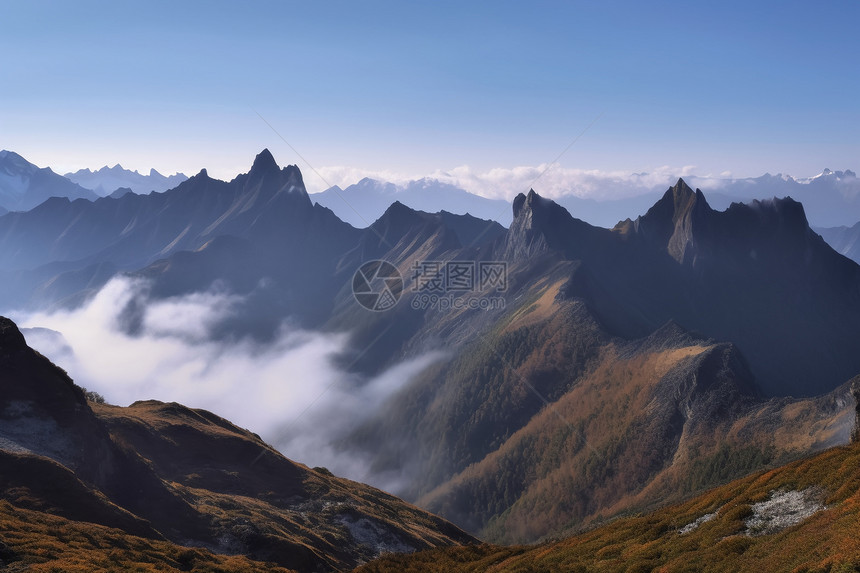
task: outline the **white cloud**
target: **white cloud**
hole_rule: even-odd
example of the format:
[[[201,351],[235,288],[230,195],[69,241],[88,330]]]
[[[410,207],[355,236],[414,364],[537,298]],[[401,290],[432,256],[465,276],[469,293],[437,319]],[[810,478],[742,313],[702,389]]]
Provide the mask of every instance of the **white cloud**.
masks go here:
[[[323,465],[340,475],[370,481],[382,487],[395,487],[395,482],[375,480],[369,475],[362,459],[336,451],[330,444],[346,435],[375,412],[384,401],[427,366],[442,357],[439,353],[428,353],[397,365],[371,379],[343,371],[334,365],[334,358],[348,349],[348,334],[322,333],[283,327],[274,341],[265,345],[248,340],[225,342],[211,339],[207,332],[221,320],[229,316],[239,297],[215,292],[202,293],[146,303],[147,283],[120,277],[109,282],[91,301],[79,309],[15,317],[22,327],[42,327],[62,333],[62,337],[40,330],[26,332],[29,343],[69,372],[78,384],[104,395],[109,402],[124,406],[142,398],[179,402],[191,407],[205,408],[261,435],[290,458],[312,466]],[[133,335],[121,329],[123,313],[131,302],[143,303],[140,331]]]
[[[340,166],[334,167],[324,167],[318,170],[327,182],[314,175],[306,175],[306,184],[310,192],[324,191],[330,184],[344,188],[366,177],[392,183],[402,188],[409,182],[425,178],[434,179],[459,187],[474,194],[493,199],[511,200],[519,193],[524,193],[533,188],[543,196],[555,199],[570,195],[598,200],[622,199],[664,189],[675,183],[679,177],[692,177],[695,166],[684,166],[680,167],[660,166],[642,173],[577,169],[567,168],[555,165],[542,164],[535,166],[521,166],[509,168],[495,168],[483,171],[474,169],[466,165],[447,170],[437,170],[431,173],[407,174],[388,170],[378,171]],[[708,176],[694,178],[705,183],[718,179]]]

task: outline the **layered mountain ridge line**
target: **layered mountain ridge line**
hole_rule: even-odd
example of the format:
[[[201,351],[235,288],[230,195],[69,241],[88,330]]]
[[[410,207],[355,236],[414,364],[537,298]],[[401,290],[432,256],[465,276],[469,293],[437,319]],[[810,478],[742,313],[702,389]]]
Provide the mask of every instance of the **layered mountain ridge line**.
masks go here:
[[[406,485],[398,493],[412,501],[421,500],[469,531],[494,540],[529,541],[655,504],[668,491],[683,497],[761,468],[848,440],[852,402],[844,384],[860,371],[860,267],[838,254],[809,229],[800,205],[790,200],[735,205],[722,212],[710,209],[703,195],[680,181],[642,216],[609,229],[591,226],[533,191],[517,197],[510,229],[467,216],[421,213],[394,202],[369,231],[352,228],[306,198],[297,168],[279,169],[269,154],[260,154],[250,172],[226,184],[201,173],[160,198],[122,198],[89,205],[143,205],[147,218],[130,209],[121,224],[137,221],[124,236],[105,235],[84,259],[53,262],[25,271],[6,269],[0,288],[53,303],[78,304],[123,267],[149,282],[147,290],[124,317],[131,318],[148,302],[219,287],[239,296],[242,322],[216,326],[213,336],[271,335],[287,318],[305,327],[350,334],[350,346],[342,360],[354,372],[371,375],[430,350],[444,350],[449,358],[432,365],[396,393],[358,429],[336,441],[336,446],[366,457],[373,475],[398,475]],[[410,305],[416,261],[503,261],[509,285],[503,293],[470,293],[464,296],[500,296],[506,304],[490,310],[464,308],[449,312]],[[56,210],[37,225],[31,214],[0,217],[0,240],[13,258],[29,232],[51,247],[74,219],[76,232],[91,231],[98,214],[82,203],[54,202]],[[387,313],[370,313],[355,303],[349,285],[359,265],[377,258],[396,264],[407,283],[403,299]],[[543,513],[528,510],[555,504],[557,490],[571,498]],[[567,414],[570,425],[555,425],[557,409]],[[642,412],[624,407],[647,398]],[[166,224],[153,225],[155,209]],[[511,516],[531,514],[521,524]],[[610,428],[604,414],[619,422]]]

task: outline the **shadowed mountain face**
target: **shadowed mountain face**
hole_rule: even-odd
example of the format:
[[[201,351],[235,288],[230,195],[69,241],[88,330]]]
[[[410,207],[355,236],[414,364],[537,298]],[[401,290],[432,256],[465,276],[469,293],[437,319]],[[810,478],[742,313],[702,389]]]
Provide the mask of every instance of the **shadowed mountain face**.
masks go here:
[[[64,197],[72,200],[81,198],[94,201],[98,196],[92,191],[70,181],[64,177],[55,173],[49,168],[40,168],[30,163],[14,152],[3,150],[0,154],[0,214],[9,211],[25,211],[33,208],[52,197]]]
[[[13,322],[0,317],[0,497],[16,508],[56,515],[73,522],[94,523],[122,530],[126,535],[208,549],[219,553],[242,554],[301,571],[334,571],[350,567],[389,551],[407,551],[472,540],[452,525],[373,488],[332,476],[326,469],[309,469],[286,459],[254,435],[204,410],[193,410],[174,403],[140,402],[126,408],[89,403],[64,372],[27,346]]]
[[[543,249],[582,263],[579,280],[565,288],[568,294],[583,297],[600,321],[613,333],[623,336],[644,336],[670,319],[704,335],[736,343],[749,361],[759,387],[767,394],[804,396],[828,391],[860,371],[860,354],[854,351],[860,330],[860,267],[834,252],[808,225],[801,205],[789,199],[733,205],[723,213],[712,210],[700,190],[695,192],[681,180],[641,218],[620,223],[612,234],[572,218],[558,205],[533,195],[519,197],[514,201],[515,219],[504,248],[507,256],[531,255]]]

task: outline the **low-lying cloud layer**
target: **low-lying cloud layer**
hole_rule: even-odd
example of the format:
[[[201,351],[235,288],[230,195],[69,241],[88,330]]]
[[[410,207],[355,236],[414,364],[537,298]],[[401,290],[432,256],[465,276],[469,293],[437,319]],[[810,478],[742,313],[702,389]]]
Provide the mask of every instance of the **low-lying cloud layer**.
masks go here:
[[[207,409],[255,432],[292,459],[313,466],[324,465],[339,475],[373,482],[382,487],[396,490],[400,475],[374,480],[361,459],[335,450],[331,444],[346,435],[375,412],[384,401],[428,365],[441,358],[440,353],[429,353],[399,364],[371,379],[337,369],[333,359],[348,349],[348,334],[327,334],[283,327],[273,342],[262,344],[246,339],[235,342],[214,341],[208,334],[219,322],[229,317],[240,298],[228,294],[198,293],[145,304],[141,324],[132,335],[123,326],[123,314],[131,301],[140,301],[148,289],[144,281],[116,277],[80,309],[15,317],[24,330],[28,343],[67,371],[78,384],[103,395],[110,404],[126,405],[141,399],[176,401],[192,407]]]

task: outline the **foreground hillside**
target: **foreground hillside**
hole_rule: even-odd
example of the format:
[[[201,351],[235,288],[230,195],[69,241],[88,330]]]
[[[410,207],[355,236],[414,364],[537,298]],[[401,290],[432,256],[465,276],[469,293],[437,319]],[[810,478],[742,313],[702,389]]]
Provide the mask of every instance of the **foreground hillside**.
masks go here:
[[[856,535],[860,524],[860,443],[839,447],[771,471],[761,472],[720,487],[687,502],[643,516],[622,518],[600,528],[561,541],[532,546],[505,547],[486,545],[431,551],[408,556],[389,556],[360,568],[359,573],[414,572],[481,572],[508,573],[532,571],[562,572],[593,571],[852,571],[860,570],[860,538]]]
[[[282,568],[270,563],[254,561],[244,556],[233,556],[218,554],[206,549],[185,547],[163,540],[134,536],[120,529],[111,528],[83,521],[74,521],[45,512],[22,509],[6,501],[0,501],[0,571],[57,572],[146,571],[182,571],[232,573],[254,573],[261,572],[288,573],[292,570]]]
[[[213,555],[241,555],[300,571],[333,571],[346,569],[388,552],[408,551],[474,541],[450,524],[377,489],[334,476],[324,468],[311,468],[289,461],[255,435],[208,412],[155,401],[139,402],[124,408],[88,402],[82,390],[74,385],[65,373],[29,347],[13,322],[0,316],[0,527],[3,531],[0,560],[19,564],[47,563],[60,568],[78,562],[107,558],[124,562],[139,561],[170,567],[184,556],[213,565],[223,562],[235,569],[254,568],[246,562]],[[209,550],[184,552],[179,546]]]

